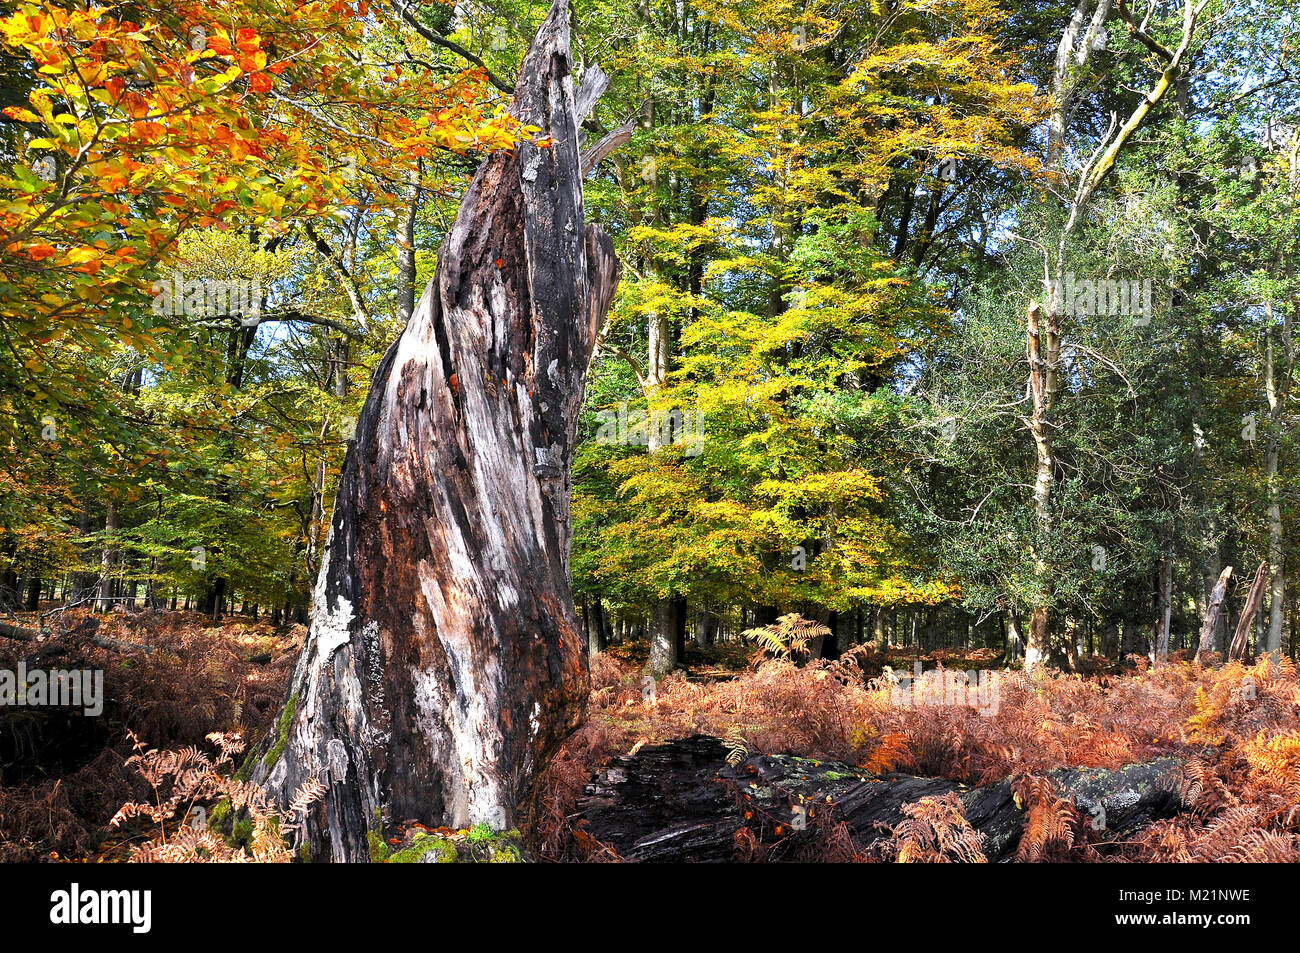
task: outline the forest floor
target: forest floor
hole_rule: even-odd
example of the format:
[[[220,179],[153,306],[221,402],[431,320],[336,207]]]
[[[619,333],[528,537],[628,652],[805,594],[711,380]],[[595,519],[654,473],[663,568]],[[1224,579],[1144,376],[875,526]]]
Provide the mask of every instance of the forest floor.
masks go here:
[[[1300,676],[1291,661],[1200,665],[1180,658],[1152,670],[1144,658],[1130,657],[1125,667],[1096,665],[1093,675],[1053,674],[1033,678],[997,668],[998,656],[990,650],[930,653],[924,666],[999,672],[993,705],[958,704],[904,689],[916,656],[901,648],[882,654],[861,646],[838,660],[805,662],[755,657],[749,645],[730,643],[688,652],[683,667],[650,690],[642,676],[643,646],[612,646],[592,663],[592,691],[587,722],[561,749],[543,779],[526,853],[543,860],[617,860],[615,852],[585,831],[578,803],[601,765],[672,739],[704,734],[721,739],[737,757],[785,754],[841,762],[874,774],[896,772],[981,786],[1016,777],[1026,819],[1019,860],[1300,860]],[[104,670],[105,711],[97,719],[57,708],[13,708],[0,712],[0,861],[107,861],[129,859],[155,832],[144,818],[112,828],[108,823],[123,805],[154,797],[132,756],[135,736],[147,749],[211,748],[210,732],[237,733],[254,742],[272,726],[305,628],[276,629],[235,616],[218,625],[195,613],[145,611],[102,616],[97,635],[153,647],[152,653],[103,649],[80,637],[54,638],[40,647],[0,638],[0,667],[95,668]],[[1178,759],[1183,808],[1176,816],[1155,820],[1101,851],[1088,814],[1044,779],[1057,768],[1118,768],[1162,758]],[[958,810],[932,803],[918,807],[883,850],[847,851],[851,859],[955,859],[977,841]],[[61,631],[73,630],[87,613],[74,609],[60,620]],[[31,626],[34,615],[13,620]]]

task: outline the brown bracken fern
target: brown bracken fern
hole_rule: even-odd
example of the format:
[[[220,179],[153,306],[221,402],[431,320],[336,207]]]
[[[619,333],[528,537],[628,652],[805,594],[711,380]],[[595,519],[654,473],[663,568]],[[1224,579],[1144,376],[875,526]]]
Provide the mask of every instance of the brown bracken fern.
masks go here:
[[[237,734],[211,733],[207,738],[218,750],[215,758],[192,746],[175,751],[151,749],[133,735],[134,753],[127,760],[149,787],[152,796],[148,802],[132,801],[124,804],[110,822],[112,827],[121,827],[134,818],[147,821],[152,833],[143,843],[132,845],[128,859],[133,862],[203,863],[286,862],[293,860],[292,844],[286,842],[286,835],[301,835],[301,825],[312,803],[325,794],[325,784],[311,777],[296,793],[282,816],[268,805],[261,787],[229,777],[235,755],[243,751],[244,743]],[[205,820],[214,803],[224,799],[229,815],[243,818],[250,831],[248,847],[229,844],[223,836],[209,828]]]

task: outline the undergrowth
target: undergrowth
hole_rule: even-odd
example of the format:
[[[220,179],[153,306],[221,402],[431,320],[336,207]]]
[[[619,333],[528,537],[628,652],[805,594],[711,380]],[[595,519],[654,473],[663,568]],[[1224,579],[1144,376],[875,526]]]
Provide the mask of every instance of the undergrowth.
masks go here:
[[[244,738],[257,738],[267,731],[283,700],[287,680],[306,631],[301,625],[277,634],[268,624],[234,616],[218,626],[198,613],[144,611],[102,615],[97,634],[153,648],[151,653],[109,650],[72,635],[89,615],[77,608],[51,618],[54,634],[39,646],[0,638],[0,669],[15,669],[18,663],[61,668],[103,669],[105,708],[100,718],[89,718],[52,709],[14,709],[0,712],[0,862],[111,859],[125,854],[131,839],[108,823],[122,804],[149,796],[149,787],[129,760],[136,752],[133,737],[158,750],[202,745],[209,732],[241,733]],[[36,620],[29,615],[16,621],[31,627]]]
[[[619,860],[614,850],[573,827],[578,801],[595,768],[613,757],[693,733],[716,736],[740,755],[785,753],[842,761],[876,773],[894,771],[981,786],[1010,778],[1026,819],[1015,857],[1023,861],[1289,861],[1300,857],[1300,675],[1289,660],[1202,665],[1179,658],[1155,669],[1132,657],[1125,672],[1095,664],[1088,675],[1002,673],[995,713],[983,715],[973,707],[898,705],[894,688],[913,663],[906,651],[857,648],[838,660],[798,662],[798,654],[767,644],[759,652],[687,655],[696,664],[661,681],[652,695],[643,691],[640,656],[619,647],[593,658],[589,718],[560,751],[543,775],[526,839],[530,854],[544,860]],[[0,716],[0,860],[285,860],[292,816],[280,819],[228,774],[231,746],[266,734],[279,709],[303,629],[280,633],[236,617],[217,627],[200,616],[180,613],[115,614],[101,623],[100,634],[154,647],[152,654],[113,652],[58,634],[39,650],[57,652],[57,667],[103,668],[108,704],[101,719],[51,720],[21,709]],[[1046,776],[1061,767],[1117,768],[1167,755],[1182,761],[1184,812],[1152,823],[1099,854],[1085,813]],[[819,820],[818,860],[978,861],[979,839],[953,798],[910,804],[884,844],[867,852],[833,819]],[[240,815],[239,838],[184,824],[191,807],[228,797]],[[993,653],[984,650],[929,657],[949,670],[992,667]],[[0,668],[33,658],[33,645],[0,640]],[[761,860],[767,848],[739,834],[735,858]],[[74,737],[60,749],[58,764],[37,755],[52,750],[55,731]],[[213,758],[200,750],[210,734],[218,750]],[[75,611],[61,622],[66,632],[81,618]]]
[[[576,804],[595,765],[645,746],[699,733],[716,736],[756,754],[786,753],[843,761],[876,772],[892,771],[985,786],[1011,776],[1027,818],[1017,860],[1266,861],[1300,860],[1300,675],[1289,660],[1204,666],[1176,659],[1154,670],[1138,659],[1132,674],[1090,679],[1074,674],[1001,673],[997,711],[989,716],[969,707],[896,705],[894,673],[872,674],[870,650],[855,650],[839,660],[796,664],[785,658],[760,659],[733,679],[696,684],[679,671],[659,683],[653,697],[643,697],[638,668],[602,655],[594,659],[590,717],[548,769],[540,828],[543,856],[552,859],[611,859],[606,845],[592,844],[571,826]],[[1153,824],[1101,856],[1086,835],[1090,816],[1057,794],[1046,774],[1059,767],[1116,768],[1171,755],[1184,760],[1183,795],[1192,810]],[[974,859],[959,804],[916,805],[884,851],[884,860]]]

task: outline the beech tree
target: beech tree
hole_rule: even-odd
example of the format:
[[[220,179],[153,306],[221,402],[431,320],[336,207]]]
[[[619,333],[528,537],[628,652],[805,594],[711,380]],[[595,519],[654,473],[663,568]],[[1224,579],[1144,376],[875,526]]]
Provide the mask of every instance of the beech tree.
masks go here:
[[[330,789],[306,822],[304,836],[312,857],[361,862],[369,857],[369,838],[390,823],[416,818],[428,825],[511,827],[520,815],[533,779],[582,714],[588,687],[582,640],[569,587],[571,459],[590,353],[615,291],[618,271],[612,243],[599,227],[584,223],[582,175],[624,136],[621,132],[582,151],[578,128],[608,82],[593,66],[575,93],[571,71],[567,0],[555,0],[522,65],[511,111],[534,137],[487,159],[475,175],[440,251],[437,270],[402,334],[378,366],[346,459],[314,599],[312,621],[281,718],[251,773],[283,804],[309,776],[325,780]]]

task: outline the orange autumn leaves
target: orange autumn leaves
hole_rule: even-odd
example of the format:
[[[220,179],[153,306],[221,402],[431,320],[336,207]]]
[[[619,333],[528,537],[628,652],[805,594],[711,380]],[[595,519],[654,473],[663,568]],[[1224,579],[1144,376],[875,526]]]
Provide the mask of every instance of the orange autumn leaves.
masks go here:
[[[145,352],[155,346],[145,294],[183,232],[193,228],[253,226],[269,238],[293,230],[297,221],[336,215],[363,202],[362,213],[392,206],[420,155],[509,147],[525,134],[488,92],[478,71],[447,69],[412,66],[368,67],[358,53],[375,34],[402,30],[364,2],[300,3],[293,0],[230,0],[206,5],[145,0],[129,5],[68,2],[52,5],[25,4],[0,21],[0,43],[21,65],[27,102],[6,108],[17,157],[0,175],[0,329],[36,352],[19,360],[29,370],[49,371],[60,341],[98,350],[122,343]],[[28,381],[39,399],[73,393],[51,378]]]

